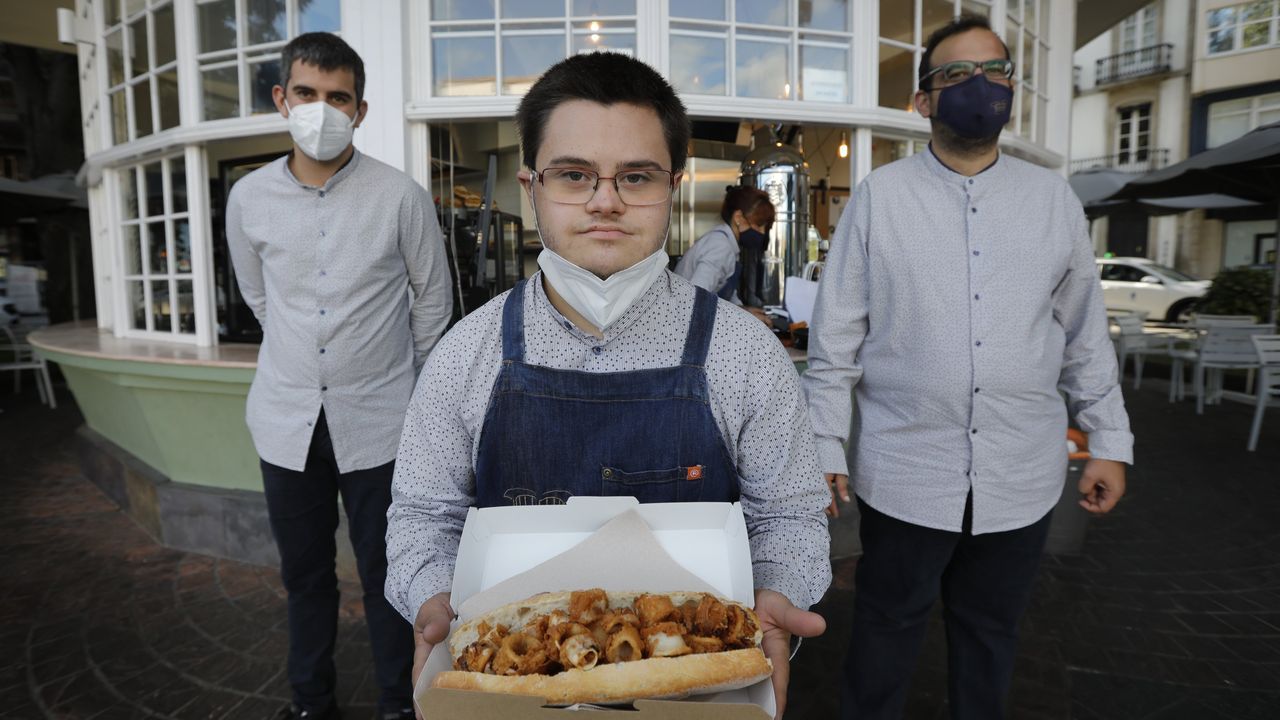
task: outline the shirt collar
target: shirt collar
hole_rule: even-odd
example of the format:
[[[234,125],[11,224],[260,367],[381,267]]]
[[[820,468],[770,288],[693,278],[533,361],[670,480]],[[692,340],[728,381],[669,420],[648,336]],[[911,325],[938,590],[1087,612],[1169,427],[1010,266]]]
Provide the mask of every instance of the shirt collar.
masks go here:
[[[998,178],[1003,172],[1008,163],[1004,161],[1004,152],[998,152],[996,159],[989,165],[973,176],[966,176],[953,170],[940,160],[933,151],[932,143],[929,143],[927,152],[915,154],[924,156],[924,162],[933,174],[944,181],[958,186],[973,185],[976,180],[988,181]]]
[[[669,270],[662,273],[642,295],[638,297],[616,322],[605,330],[603,339],[598,338],[579,328],[555,308],[546,294],[542,282],[543,274],[539,269],[528,281],[533,286],[537,304],[555,324],[585,343],[596,345],[606,344],[626,332],[639,318],[643,317],[660,297],[670,297],[674,291]]]
[[[303,183],[291,172],[288,161],[292,154],[292,150],[281,159],[284,177],[297,186],[307,190],[328,192],[344,179],[352,174],[358,165],[362,155],[358,149],[354,148],[352,154],[339,170],[325,182],[323,186],[317,187]]]

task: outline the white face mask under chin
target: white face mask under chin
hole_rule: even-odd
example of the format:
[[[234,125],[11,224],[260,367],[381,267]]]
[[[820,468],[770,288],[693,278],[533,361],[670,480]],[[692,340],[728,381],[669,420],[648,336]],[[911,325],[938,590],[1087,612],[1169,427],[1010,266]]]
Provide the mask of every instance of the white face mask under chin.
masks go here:
[[[668,255],[661,249],[628,268],[615,273],[605,280],[567,260],[545,246],[538,258],[538,263],[547,280],[564,301],[602,332],[615,323],[650,286],[667,267]]]
[[[303,153],[317,161],[327,161],[338,157],[351,143],[354,130],[354,120],[341,111],[325,102],[312,102],[290,107],[286,102],[286,108],[289,112],[288,120],[291,137]]]

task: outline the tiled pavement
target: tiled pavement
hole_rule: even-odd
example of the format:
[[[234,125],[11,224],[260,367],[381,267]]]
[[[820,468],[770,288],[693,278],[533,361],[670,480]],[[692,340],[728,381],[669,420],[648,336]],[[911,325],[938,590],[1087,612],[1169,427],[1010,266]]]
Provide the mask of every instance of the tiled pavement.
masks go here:
[[[1272,410],[1257,454],[1244,453],[1250,408],[1232,404],[1210,408],[1198,418],[1191,402],[1168,406],[1157,382],[1129,395],[1129,409],[1138,435],[1137,464],[1131,473],[1129,496],[1110,517],[1093,522],[1081,557],[1046,557],[1024,628],[1010,714],[1012,718],[1214,719],[1280,718],[1280,410]],[[0,389],[0,715],[7,718],[265,718],[289,696],[282,669],[285,644],[283,591],[273,570],[160,548],[77,472],[71,442],[80,418],[63,387],[57,412],[39,407],[31,390],[16,396]],[[834,718],[839,669],[850,620],[854,560],[836,564],[836,583],[819,608],[831,625],[826,637],[806,641],[794,667],[788,719]],[[372,716],[374,698],[357,588],[345,586],[338,652],[342,703],[349,719]],[[940,617],[935,614],[913,684],[908,718],[945,718],[945,656]]]

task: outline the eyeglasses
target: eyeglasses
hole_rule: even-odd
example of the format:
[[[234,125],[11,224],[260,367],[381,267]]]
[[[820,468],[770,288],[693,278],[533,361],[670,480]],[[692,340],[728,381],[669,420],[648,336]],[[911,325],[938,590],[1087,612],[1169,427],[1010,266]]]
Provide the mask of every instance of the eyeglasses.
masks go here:
[[[935,75],[939,75],[944,87],[956,84],[969,79],[980,69],[988,80],[997,81],[1005,81],[1011,79],[1014,73],[1014,65],[1012,61],[1007,59],[994,59],[979,62],[963,60],[946,63],[932,70],[920,79],[920,88],[925,89],[932,89],[926,87],[926,82]]]
[[[612,182],[621,200],[628,206],[656,205],[667,201],[673,191],[673,175],[672,171],[651,169],[629,170],[610,177],[603,177],[597,172],[589,169],[570,167],[548,167],[541,171],[533,171],[532,176],[545,190],[545,196],[550,201],[566,204],[586,204],[592,199],[601,180],[608,180]]]

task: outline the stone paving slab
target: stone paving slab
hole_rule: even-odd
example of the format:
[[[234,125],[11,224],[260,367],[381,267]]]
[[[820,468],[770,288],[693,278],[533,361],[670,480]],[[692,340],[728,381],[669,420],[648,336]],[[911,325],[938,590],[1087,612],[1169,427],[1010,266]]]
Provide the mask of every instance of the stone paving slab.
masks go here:
[[[1280,410],[1271,410],[1257,454],[1244,452],[1252,408],[1239,405],[1212,406],[1196,417],[1193,402],[1167,404],[1162,383],[1149,379],[1140,393],[1127,392],[1138,444],[1127,498],[1110,517],[1093,521],[1081,556],[1046,556],[1023,629],[1009,716],[1038,719],[1260,720],[1280,717]],[[284,594],[275,570],[168,549],[156,544],[92,484],[80,476],[74,455],[74,431],[82,421],[64,387],[56,412],[38,405],[33,389],[17,397],[0,389],[0,481],[6,493],[0,517],[0,717],[26,719],[267,718],[290,696],[283,670],[286,643]],[[826,636],[805,641],[794,665],[788,720],[835,718],[844,646],[850,627],[856,557],[835,562],[835,584],[817,608],[830,623]],[[373,717],[376,697],[357,586],[344,582],[339,632],[340,701],[348,718]],[[933,614],[905,717],[926,720],[946,717],[945,643],[940,612]]]

